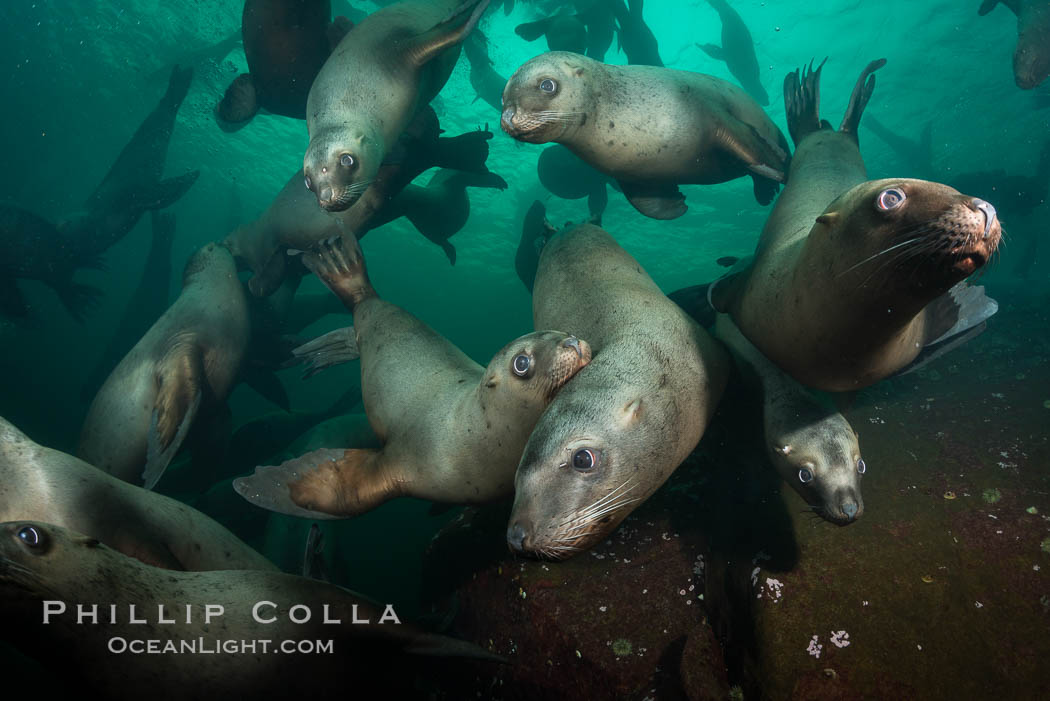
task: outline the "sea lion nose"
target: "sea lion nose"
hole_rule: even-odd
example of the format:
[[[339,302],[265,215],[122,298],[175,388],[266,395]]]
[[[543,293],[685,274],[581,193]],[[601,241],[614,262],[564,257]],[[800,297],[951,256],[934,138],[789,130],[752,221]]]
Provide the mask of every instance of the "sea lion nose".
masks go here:
[[[841,510],[847,517],[851,521],[855,520],[858,512],[858,504],[854,502],[846,502],[841,504]]]
[[[503,110],[501,117],[501,122],[505,129],[509,129],[513,128],[513,118],[515,115],[515,109],[510,107]]]
[[[579,339],[574,336],[570,336],[563,341],[562,346],[568,348],[574,349],[580,359],[582,359],[583,355],[580,345]]]
[[[327,202],[331,201],[333,195],[333,191],[330,186],[322,189],[319,195],[319,200],[322,202]]]
[[[997,215],[994,206],[984,200],[975,198],[973,201],[973,206],[977,209],[984,213],[986,222],[982,238],[987,239],[989,235],[991,227],[995,221]]]
[[[517,553],[524,552],[524,542],[526,535],[526,530],[521,523],[516,523],[509,527],[507,533],[507,541],[511,550]]]

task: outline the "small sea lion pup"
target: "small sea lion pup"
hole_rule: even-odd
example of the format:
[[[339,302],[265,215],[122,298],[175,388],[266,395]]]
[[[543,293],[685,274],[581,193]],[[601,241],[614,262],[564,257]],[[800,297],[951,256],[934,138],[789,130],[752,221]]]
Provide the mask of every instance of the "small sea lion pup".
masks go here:
[[[151,489],[158,481],[199,415],[223,402],[233,386],[250,337],[249,311],[245,292],[237,274],[233,257],[223,245],[210,243],[192,255],[183,272],[183,288],[180,296],[115,368],[93,400],[81,432],[77,456],[122,480]]]
[[[406,0],[371,13],[342,40],[319,72],[310,90],[307,105],[307,119],[310,141],[304,157],[305,184],[317,197],[319,205],[330,212],[349,208],[369,187],[397,140],[418,112],[427,106],[448,80],[459,56],[459,45],[476,24],[490,0]]]
[[[1025,90],[1033,89],[1042,83],[1050,74],[1050,3],[1045,0],[984,0],[978,9],[978,14],[983,16],[990,12],[1000,3],[1009,8],[1017,17],[1018,39],[1013,58],[1013,66],[1015,81],[1018,87]]]
[[[72,456],[37,444],[6,420],[0,417],[0,521],[45,520],[94,537],[126,555],[158,567],[193,571],[216,570],[275,570],[274,566],[218,523],[183,503],[124,482]]]
[[[675,219],[688,210],[678,184],[715,184],[751,174],[756,198],[762,205],[772,202],[790,162],[786,139],[752,97],[729,82],[707,75],[652,66],[611,66],[568,52],[547,52],[523,64],[508,81],[503,93],[502,129],[516,139],[530,143],[561,142],[588,164],[616,179],[628,201],[642,214],[656,219]]]
[[[0,524],[0,637],[16,644],[21,652],[56,671],[79,691],[88,686],[97,698],[140,700],[146,692],[152,699],[225,698],[246,693],[265,698],[347,698],[347,688],[337,680],[353,679],[354,694],[366,699],[389,695],[411,698],[410,687],[420,681],[422,656],[503,661],[471,643],[425,632],[400,620],[392,606],[384,608],[351,591],[319,581],[283,573],[236,570],[219,572],[175,572],[151,567],[99,543],[97,539],[42,522],[18,521]],[[121,652],[146,652],[127,664],[113,663]],[[331,648],[318,647],[321,640]]]
[[[857,434],[842,414],[824,405],[808,390],[792,379],[761,354],[739,331],[728,315],[718,313],[713,334],[728,347],[746,385],[762,404],[763,424],[766,452],[781,478],[799,494],[811,509],[825,519],[839,525],[849,525],[863,514],[860,483],[867,466],[861,457]]]
[[[717,312],[729,312],[741,332],[771,361],[805,386],[828,391],[855,391],[902,370],[930,349],[971,335],[997,307],[977,289],[961,282],[984,265],[999,244],[1001,230],[995,209],[985,201],[961,194],[947,185],[915,179],[868,180],[857,142],[857,130],[862,112],[874,89],[874,73],[885,61],[870,62],[857,81],[841,126],[836,132],[818,114],[819,67],[804,74],[790,73],[784,83],[789,129],[797,145],[787,185],[764,227],[750,268],[717,284],[709,296]]]
[[[295,351],[316,369],[360,356],[365,412],[383,446],[382,450],[317,450],[277,466],[260,467],[253,476],[237,479],[234,488],[249,501],[278,512],[310,518],[344,518],[363,513],[396,496],[412,496],[452,504],[480,503],[510,495],[523,446],[538,418],[560,389],[591,359],[590,347],[585,341],[558,331],[534,332],[509,343],[484,369],[442,336],[403,309],[379,298],[371,285],[357,240],[347,235],[340,244],[327,244],[303,255],[305,264],[341,299],[354,316],[355,326],[328,334]]]
[[[540,419],[527,442],[515,479],[515,498],[507,535],[511,550],[563,560],[600,542],[638,505],[658,489],[698,444],[726,384],[729,362],[724,349],[665,295],[637,263],[605,230],[586,224],[552,237],[542,249],[533,292],[533,319],[536,327],[556,326],[590,340],[594,355],[592,362],[564,387]]]

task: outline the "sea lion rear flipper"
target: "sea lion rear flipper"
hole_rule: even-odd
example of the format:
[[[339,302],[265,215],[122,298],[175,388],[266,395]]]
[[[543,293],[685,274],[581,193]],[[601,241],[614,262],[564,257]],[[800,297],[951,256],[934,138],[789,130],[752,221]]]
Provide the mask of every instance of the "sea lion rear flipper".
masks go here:
[[[753,183],[753,191],[757,202],[764,206],[770,204],[776,196],[779,190],[779,184],[774,180],[758,175],[752,175]]]
[[[537,200],[532,203],[523,220],[522,232],[515,258],[515,267],[519,278],[530,294],[532,293],[539,262],[540,253],[547,240],[555,231],[546,218],[546,212],[544,204]]]
[[[808,68],[804,66],[801,75],[798,69],[786,75],[784,85],[785,110],[790,135],[797,147],[805,136],[822,128],[822,124],[819,115],[819,84],[821,70],[827,59],[826,57],[814,70],[811,62]]]
[[[552,18],[548,18],[526,23],[519,24],[514,29],[514,33],[526,41],[531,42],[537,40],[545,34]]]
[[[655,219],[668,220],[677,218],[683,215],[688,208],[684,201],[685,197],[675,184],[662,184],[618,181],[621,190],[630,203],[642,214]]]
[[[153,210],[164,209],[170,206],[180,199],[193,185],[201,173],[195,170],[179,176],[151,184],[143,189],[133,188],[129,196],[134,204],[145,210]]]
[[[438,56],[446,49],[459,43],[474,29],[490,0],[466,0],[434,27],[416,37],[415,46],[406,51],[406,58],[416,65],[423,65]],[[463,23],[457,26],[458,21]]]
[[[978,16],[984,16],[990,12],[999,4],[1000,0],[983,0],[978,10]]]
[[[723,47],[712,44],[700,44],[698,43],[695,45],[712,58],[719,61],[726,61]]]
[[[436,242],[442,249],[445,253],[450,263],[450,265],[455,266],[457,254],[455,247],[447,240]]]
[[[183,67],[179,65],[174,65],[169,78],[168,86],[163,101],[176,111],[184,100],[191,84],[194,71],[192,66]]]
[[[98,306],[103,293],[100,289],[91,286],[75,283],[71,279],[56,283],[48,283],[58,295],[62,303],[76,321],[82,323],[86,314]]]
[[[493,133],[487,129],[477,130],[453,137],[440,137],[431,152],[433,166],[474,173],[488,173],[486,162],[489,154],[489,146],[488,141],[493,138]]]
[[[886,59],[878,59],[869,63],[861,73],[855,85],[845,114],[839,128],[840,132],[852,135],[857,141],[857,133],[862,113],[872,94],[875,86],[875,76],[872,74],[886,64]]]
[[[307,366],[303,375],[304,379],[309,377],[329,367],[351,361],[360,357],[356,337],[353,326],[349,326],[332,331],[314,339],[303,345],[295,348],[292,352],[296,359]]]
[[[204,382],[203,360],[199,349],[191,343],[180,343],[172,347],[158,364],[155,373],[158,388],[147,439],[147,459],[143,474],[144,488],[152,489],[184,441],[201,405]]]
[[[259,270],[255,270],[253,275],[248,281],[248,288],[251,294],[258,299],[267,297],[276,291],[284,281],[287,264],[287,256],[284,251],[278,250],[273,252],[263,268]]]
[[[299,517],[321,519],[347,518],[370,510],[399,493],[399,482],[390,478],[379,462],[380,452],[375,450],[349,449],[319,449],[285,462],[278,466],[259,466],[253,476],[236,478],[233,484],[236,491],[250,502],[273,511]]]

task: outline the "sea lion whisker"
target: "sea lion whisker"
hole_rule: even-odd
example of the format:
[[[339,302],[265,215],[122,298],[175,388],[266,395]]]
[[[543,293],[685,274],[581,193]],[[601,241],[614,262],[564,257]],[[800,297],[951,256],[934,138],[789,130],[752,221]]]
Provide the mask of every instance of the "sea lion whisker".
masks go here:
[[[586,519],[585,524],[593,522],[605,515],[620,509],[627,504],[640,501],[640,498],[634,498],[632,499],[626,499],[617,501],[598,512],[590,515]]]
[[[618,491],[626,485],[631,482],[630,477],[620,485],[588,506],[570,513],[570,515],[562,522],[557,526],[561,527],[586,516],[591,511],[595,509],[601,508],[602,503],[607,501],[615,496]]]
[[[923,237],[914,237],[907,240],[889,247],[873,255],[868,257],[848,268],[839,274],[839,276],[845,275],[860,266],[884,254],[920,240]]]

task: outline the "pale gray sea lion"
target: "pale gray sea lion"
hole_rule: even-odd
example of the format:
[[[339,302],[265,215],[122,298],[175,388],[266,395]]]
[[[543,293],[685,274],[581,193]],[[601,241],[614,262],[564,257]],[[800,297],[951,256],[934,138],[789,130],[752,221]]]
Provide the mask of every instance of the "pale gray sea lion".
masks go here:
[[[676,219],[688,209],[677,185],[722,183],[749,174],[753,179],[756,199],[763,204],[771,202],[785,176],[789,160],[788,145],[783,135],[752,97],[729,82],[708,75],[649,66],[611,66],[568,52],[547,52],[523,64],[508,81],[503,94],[502,129],[516,139],[530,143],[560,142],[585,162],[616,179],[628,200],[641,214],[660,219]]]
[[[473,29],[490,0],[406,0],[369,15],[338,44],[312,84],[307,104],[307,122],[310,138],[303,164],[306,185],[317,197],[318,205],[331,212],[349,208],[370,186],[396,142],[416,115],[435,97],[447,81],[459,55],[459,44]]]
[[[199,416],[222,403],[233,386],[250,336],[248,301],[229,250],[218,244],[208,244],[191,257],[183,272],[183,288],[179,297],[117,366],[93,400],[82,428],[77,455],[91,464],[126,481],[153,488]]]
[[[276,570],[273,565],[215,521],[185,504],[127,483],[100,470],[75,457],[37,444],[5,419],[0,418],[0,521],[48,519],[52,523],[92,536],[124,554],[154,566],[187,571],[222,570]]]
[[[500,658],[470,643],[422,631],[401,621],[394,607],[375,603],[349,590],[290,574],[242,570],[218,572],[175,572],[151,567],[107,547],[94,538],[41,522],[18,521],[0,524],[0,609],[4,622],[0,635],[73,685],[79,694],[87,690],[96,698],[140,700],[145,692],[153,699],[224,698],[243,696],[269,698],[347,698],[347,687],[338,680],[353,679],[353,693],[369,699],[392,693],[409,698],[417,677],[432,682],[438,668],[416,669],[423,661],[409,656],[454,657],[501,662]],[[115,655],[136,653],[126,664],[114,663]],[[89,615],[78,620],[78,607],[82,605]]]
[[[235,481],[235,489],[248,500],[269,509],[306,518],[343,518],[363,513],[396,496],[413,496],[451,504],[483,503],[511,494],[515,470],[522,448],[538,418],[556,394],[591,359],[588,342],[558,331],[535,332],[515,340],[500,350],[484,369],[442,336],[404,310],[379,298],[369,280],[360,248],[351,236],[335,247],[328,244],[304,255],[304,261],[353,313],[355,326],[328,334],[296,351],[316,369],[360,355],[365,412],[384,447],[380,450],[334,449],[318,450],[277,466],[260,467],[253,476]]]
[[[784,83],[789,128],[797,145],[788,182],[764,228],[751,267],[731,279],[718,283],[710,296],[717,311],[730,312],[741,332],[772,362],[804,385],[828,391],[857,390],[900,371],[916,360],[923,349],[976,330],[997,308],[977,289],[960,283],[985,264],[997,247],[1002,230],[992,205],[935,182],[910,179],[868,180],[856,137],[860,116],[874,88],[873,72],[885,64],[881,60],[870,63],[858,79],[840,129],[835,131],[818,117],[819,67],[801,76],[791,72]]]
[[[515,499],[506,538],[512,550],[553,559],[564,559],[588,549],[606,537],[635,508],[660,487],[698,444],[718,403],[727,379],[730,361],[721,346],[660,291],[641,266],[602,229],[585,224],[549,239],[543,248],[533,291],[533,314],[535,327],[560,326],[582,338],[592,339],[593,361],[565,385],[540,419],[527,442],[515,479]]]
[[[864,510],[860,482],[868,467],[861,456],[857,434],[842,414],[821,402],[809,391],[765,358],[739,331],[727,314],[717,314],[713,334],[728,347],[751,392],[762,404],[763,424],[766,452],[781,478],[818,514],[832,523],[847,525],[860,518]]]

